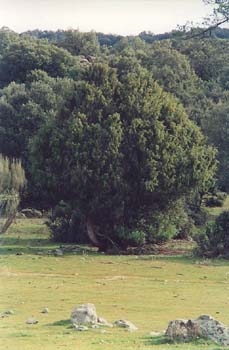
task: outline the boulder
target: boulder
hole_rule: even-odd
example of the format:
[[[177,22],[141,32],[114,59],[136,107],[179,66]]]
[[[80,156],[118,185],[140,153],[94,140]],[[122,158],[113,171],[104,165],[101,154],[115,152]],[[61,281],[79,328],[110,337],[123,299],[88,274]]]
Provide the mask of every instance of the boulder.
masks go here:
[[[61,249],[55,249],[53,252],[54,255],[57,256],[63,256],[63,250]]]
[[[168,327],[166,331],[166,335],[170,340],[175,341],[179,341],[184,342],[191,341],[195,339],[202,338],[208,339],[217,343],[224,346],[229,346],[229,329],[223,324],[216,320],[212,317],[208,315],[202,315],[196,319],[184,320],[176,320],[170,321]]]
[[[85,304],[77,306],[74,308],[71,314],[71,322],[74,324],[82,325],[91,324],[96,324],[97,322],[98,316],[97,318],[96,310],[95,306],[93,304],[87,303],[89,304]]]
[[[39,321],[33,318],[29,318],[28,320],[27,318],[26,324],[33,325],[33,324],[37,324],[38,322]]]
[[[117,320],[119,321],[115,321],[115,325],[118,327],[125,328],[129,330],[130,331],[136,331],[138,329],[134,324],[129,321],[125,320]]]

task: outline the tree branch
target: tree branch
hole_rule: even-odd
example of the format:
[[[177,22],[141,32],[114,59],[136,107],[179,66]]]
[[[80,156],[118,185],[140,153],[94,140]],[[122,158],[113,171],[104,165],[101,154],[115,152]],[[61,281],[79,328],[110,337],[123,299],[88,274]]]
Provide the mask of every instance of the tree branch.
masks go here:
[[[185,40],[189,40],[197,37],[204,36],[204,34],[209,33],[207,32],[211,33],[211,31],[217,28],[221,25],[225,23],[229,22],[229,17],[226,17],[226,18],[219,22],[218,22],[215,24],[199,32],[187,37],[187,36],[183,39]]]

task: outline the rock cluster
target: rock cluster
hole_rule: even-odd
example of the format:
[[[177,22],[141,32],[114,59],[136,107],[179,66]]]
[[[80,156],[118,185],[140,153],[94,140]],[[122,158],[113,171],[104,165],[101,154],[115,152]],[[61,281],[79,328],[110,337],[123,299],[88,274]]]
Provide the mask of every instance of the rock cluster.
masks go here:
[[[229,329],[223,324],[216,320],[212,317],[208,315],[202,315],[196,319],[184,320],[174,320],[170,322],[166,331],[166,335],[170,340],[175,341],[180,341],[185,342],[200,338],[208,339],[217,343],[224,346],[229,346]]]
[[[88,330],[88,327],[93,328],[100,328],[100,326],[111,327],[113,327],[113,325],[109,323],[106,319],[97,316],[96,309],[94,305],[92,304],[81,304],[83,305],[79,305],[74,308],[71,314],[71,321],[73,324],[76,330],[82,331],[83,330]],[[119,320],[115,322],[116,326],[128,329],[129,331],[133,331],[138,330],[136,326],[130,322],[125,320]]]
[[[21,212],[25,217],[30,218],[42,218],[43,215],[42,212],[36,209],[32,208],[25,208],[27,209],[22,209]]]
[[[59,248],[47,250],[48,251],[39,251],[35,254],[42,256],[47,254],[47,255],[62,256],[66,253],[79,254],[83,254],[87,252],[91,252],[91,249],[88,249],[80,247],[75,245],[76,246],[60,246]]]

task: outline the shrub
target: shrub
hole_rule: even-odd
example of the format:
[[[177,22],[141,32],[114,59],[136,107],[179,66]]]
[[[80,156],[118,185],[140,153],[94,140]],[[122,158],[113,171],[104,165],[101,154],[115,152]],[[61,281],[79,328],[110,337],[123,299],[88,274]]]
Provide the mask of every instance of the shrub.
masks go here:
[[[118,226],[116,230],[116,235],[118,239],[118,242],[122,248],[126,248],[129,246],[143,246],[146,240],[146,236],[145,232],[137,230],[129,230],[127,229],[123,226]]]
[[[192,218],[188,214],[186,200],[183,198],[168,204],[166,208],[162,211],[157,211],[153,214],[148,230],[148,240],[153,243],[161,243],[173,238],[186,239],[192,235],[193,228],[194,226]]]
[[[202,207],[197,207],[199,208],[192,209],[190,214],[191,218],[192,219],[195,226],[201,226],[205,225],[207,220],[207,216],[208,214],[206,209]]]
[[[215,193],[206,195],[204,198],[205,205],[209,207],[222,207],[225,201],[227,194],[223,192],[217,192]]]
[[[225,211],[220,214],[217,218],[215,222],[208,224],[204,233],[200,235],[196,238],[198,245],[197,254],[207,257],[216,257],[220,256],[222,257],[229,258],[229,211]]]
[[[52,239],[55,241],[64,243],[68,242],[73,243],[71,242],[82,243],[88,243],[87,235],[85,233],[85,228],[83,223],[82,216],[80,212],[75,210],[72,210],[70,205],[67,204],[62,200],[54,209],[51,214],[47,223],[48,227],[50,228]]]

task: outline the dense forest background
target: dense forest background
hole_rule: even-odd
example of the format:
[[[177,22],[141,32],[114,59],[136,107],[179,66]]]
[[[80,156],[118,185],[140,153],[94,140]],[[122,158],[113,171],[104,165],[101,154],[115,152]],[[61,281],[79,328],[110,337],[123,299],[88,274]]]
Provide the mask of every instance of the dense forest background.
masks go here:
[[[104,249],[111,245],[126,247],[130,244],[140,245],[146,242],[159,242],[171,237],[189,235],[191,230],[203,222],[204,214],[201,206],[205,194],[215,195],[218,190],[229,192],[229,91],[229,29],[216,28],[213,32],[193,38],[179,30],[157,35],[145,31],[136,36],[120,36],[93,32],[83,33],[77,30],[40,31],[36,30],[18,34],[7,28],[1,28],[0,36],[0,153],[7,157],[21,159],[27,177],[27,185],[24,191],[21,206],[26,207],[31,206],[44,210],[53,209],[49,224],[55,240],[81,243],[88,240],[88,234],[93,243]]]

